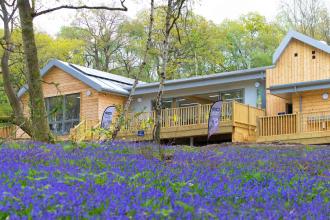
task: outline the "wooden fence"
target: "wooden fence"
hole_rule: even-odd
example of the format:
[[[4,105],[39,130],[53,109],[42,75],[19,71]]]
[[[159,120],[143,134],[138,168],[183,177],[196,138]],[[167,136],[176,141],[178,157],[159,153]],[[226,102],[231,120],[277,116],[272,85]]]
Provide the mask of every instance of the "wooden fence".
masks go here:
[[[15,138],[16,127],[14,125],[10,124],[0,124],[0,139],[11,138]]]
[[[161,128],[168,131],[174,128],[191,129],[191,126],[195,125],[203,129],[207,126],[211,104],[207,104],[203,105],[198,105],[186,107],[163,109],[161,112]],[[236,102],[223,102],[222,111],[221,122],[230,122],[233,127],[236,122],[242,125],[248,125],[248,129],[255,129],[257,117],[265,115],[265,110],[260,109]],[[153,128],[155,120],[155,111],[151,112],[141,112],[129,113],[125,116],[125,120],[121,129],[122,134],[133,134],[140,130],[143,130],[150,133]],[[70,131],[70,138],[76,141],[87,140],[91,139],[96,140],[101,138],[97,131],[93,133],[93,130],[97,130],[100,125],[99,121],[95,120],[84,120]]]
[[[186,107],[163,109],[161,112],[161,128],[181,127],[191,125],[204,124],[208,123],[209,114],[211,106],[211,104],[204,105],[199,105]],[[155,114],[154,110],[153,112],[129,113],[126,117],[122,131],[128,131],[147,130],[152,128],[154,124],[155,120]],[[232,110],[233,102],[223,102],[221,121],[230,121],[232,118]]]
[[[270,136],[288,134],[292,134],[297,132],[297,115],[295,114],[285,114],[287,115],[271,116],[267,116],[259,117],[258,124],[258,132],[259,136]]]
[[[235,122],[253,126],[256,126],[257,124],[257,118],[265,115],[265,111],[262,109],[261,109],[251,106],[236,102],[234,102],[233,109],[234,107],[234,111],[233,116],[234,114],[233,122]]]
[[[330,111],[325,111],[321,112],[314,112],[289,114],[283,115],[258,117],[258,135],[262,137],[271,136],[292,134],[303,133],[317,132],[330,131]]]

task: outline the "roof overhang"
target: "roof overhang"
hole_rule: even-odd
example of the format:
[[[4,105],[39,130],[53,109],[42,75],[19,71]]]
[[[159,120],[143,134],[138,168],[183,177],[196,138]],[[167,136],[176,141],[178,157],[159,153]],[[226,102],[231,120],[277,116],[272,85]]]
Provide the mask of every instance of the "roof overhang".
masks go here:
[[[265,70],[273,67],[269,66],[267,67],[263,67],[236,71],[220,73],[211,75],[201,76],[183,79],[173,80],[169,80],[165,82],[164,90],[165,92],[170,91],[176,91],[186,89],[196,88],[205,86],[220,85],[252,80],[265,80]],[[159,88],[159,82],[155,83],[151,83],[138,85],[135,92],[135,95],[141,95],[146,94],[157,93]]]
[[[296,93],[309,91],[326,89],[330,89],[330,79],[326,79],[324,80],[320,80],[303,82],[288,84],[278,85],[272,86],[268,88],[271,94],[279,96],[284,98],[285,97],[291,96],[292,93]]]
[[[112,93],[120,95],[126,96],[130,93],[125,89],[117,87],[119,86],[112,85],[112,87],[117,89],[111,89],[104,83],[98,82],[94,80],[89,76],[84,74],[76,69],[71,67],[65,63],[61,61],[54,59],[47,63],[47,65],[40,70],[41,77],[44,77],[52,68],[56,67],[60,69],[61,69],[75,78],[79,80],[97,91],[100,92]],[[28,85],[24,85],[18,92],[17,96],[20,98],[28,91]]]

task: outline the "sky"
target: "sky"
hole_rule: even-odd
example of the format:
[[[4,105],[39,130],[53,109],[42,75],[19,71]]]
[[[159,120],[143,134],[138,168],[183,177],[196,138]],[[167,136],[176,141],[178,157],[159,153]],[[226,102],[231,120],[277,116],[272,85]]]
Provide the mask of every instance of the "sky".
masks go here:
[[[241,15],[252,11],[254,12],[258,12],[263,15],[269,20],[273,20],[276,16],[281,0],[212,0],[197,0],[194,6],[194,12],[205,17],[213,22],[218,24],[222,22],[225,18],[232,19],[236,19]],[[35,21],[36,26],[38,31],[46,32],[54,36],[60,30],[61,26],[68,25],[70,24],[74,16],[74,12],[71,10],[62,10],[57,12],[51,13],[47,15],[39,16]],[[144,8],[148,8],[149,4],[149,0],[126,0],[127,2],[128,12],[126,12],[129,17],[134,18],[138,12]],[[105,2],[109,0],[97,0]]]

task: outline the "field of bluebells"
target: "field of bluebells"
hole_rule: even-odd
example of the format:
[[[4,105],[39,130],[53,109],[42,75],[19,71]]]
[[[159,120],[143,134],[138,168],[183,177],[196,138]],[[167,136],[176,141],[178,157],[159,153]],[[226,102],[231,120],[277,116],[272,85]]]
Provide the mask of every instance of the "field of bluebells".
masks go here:
[[[329,219],[330,213],[330,148],[303,146],[299,147],[253,146],[248,147],[236,146],[212,146],[200,148],[165,146],[167,155],[172,155],[165,163],[158,159],[155,147],[147,143],[137,145],[128,143],[104,144],[85,144],[78,146],[64,144],[47,145],[33,142],[21,144],[3,144],[0,149],[0,219],[82,219],[107,219],[111,218],[128,219],[219,219]]]

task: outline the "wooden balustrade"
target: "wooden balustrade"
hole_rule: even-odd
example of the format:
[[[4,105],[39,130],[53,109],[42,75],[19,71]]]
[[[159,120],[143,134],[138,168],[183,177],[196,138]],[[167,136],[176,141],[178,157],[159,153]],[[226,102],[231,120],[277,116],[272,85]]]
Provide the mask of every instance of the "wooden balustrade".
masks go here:
[[[161,128],[168,131],[172,128],[183,128],[191,129],[191,126],[198,125],[202,128],[207,130],[207,124],[208,122],[210,109],[212,104],[207,104],[203,105],[198,105],[186,107],[163,109],[161,112]],[[265,116],[265,110],[260,109],[236,102],[224,102],[222,108],[221,122],[228,122],[227,127],[231,122],[233,127],[236,122],[241,125],[248,125],[248,129],[255,130],[257,116]],[[125,117],[121,130],[125,134],[130,134],[135,133],[140,130],[145,130],[148,134],[153,129],[156,113],[154,112],[142,112],[128,113]],[[71,139],[75,141],[90,140],[97,140],[102,139],[101,134],[97,132],[92,132],[101,126],[98,120],[83,120],[74,128],[70,132]],[[112,120],[116,121],[117,117]]]
[[[212,104],[207,104],[205,105],[198,105],[186,107],[163,109],[161,112],[161,127],[164,128],[179,127],[191,125],[202,124],[207,124],[208,122],[209,112]],[[141,113],[130,113],[125,117],[125,121],[122,130],[125,131],[147,130],[152,128],[154,124],[155,120],[155,112],[143,112]],[[233,102],[224,102],[223,104],[221,121],[228,121],[232,120],[232,110]]]
[[[15,125],[9,124],[0,124],[0,138],[3,139],[8,138],[10,137],[15,138],[16,134],[15,136],[16,129],[15,131]]]
[[[232,121],[236,122],[249,125],[256,126],[257,124],[257,117],[266,115],[265,114],[265,110],[261,109],[251,106],[236,102],[234,104],[234,120]]]
[[[287,115],[269,116],[265,116],[259,117],[258,122],[258,135],[261,136],[270,136],[288,134],[293,134],[297,132],[297,115],[295,114],[285,114]]]
[[[330,111],[320,111],[322,112],[317,112],[301,113],[299,118],[300,126],[300,131],[303,132],[317,132],[330,131]]]
[[[291,114],[272,116],[266,116],[258,118],[258,136],[271,136],[291,134],[304,133],[317,132],[330,131],[330,111],[325,111],[321,112],[307,112]]]
[[[93,135],[93,129],[95,125],[100,121],[97,120],[82,120],[79,124],[70,130],[70,138],[74,141],[78,142],[84,140],[91,140]]]

